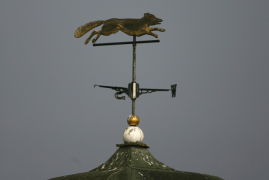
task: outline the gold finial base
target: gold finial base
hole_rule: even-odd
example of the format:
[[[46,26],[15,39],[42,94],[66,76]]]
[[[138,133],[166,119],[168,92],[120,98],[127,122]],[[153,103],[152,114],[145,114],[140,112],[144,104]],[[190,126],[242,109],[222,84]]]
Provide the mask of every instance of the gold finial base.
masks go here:
[[[131,126],[137,126],[139,124],[140,120],[140,118],[136,115],[129,115],[129,117],[127,119],[127,123]]]

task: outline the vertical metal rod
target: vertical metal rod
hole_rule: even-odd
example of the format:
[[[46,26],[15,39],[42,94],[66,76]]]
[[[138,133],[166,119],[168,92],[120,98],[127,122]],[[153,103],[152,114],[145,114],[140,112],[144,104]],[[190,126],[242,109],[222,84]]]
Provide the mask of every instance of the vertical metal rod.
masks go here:
[[[132,115],[135,115],[135,100],[132,100]]]
[[[136,37],[134,34],[133,39],[133,69],[132,78],[132,82],[135,83],[136,81]],[[132,115],[135,115],[135,99],[133,99],[132,102]]]
[[[133,82],[136,82],[136,42],[135,44],[136,40],[136,36],[133,36],[133,73],[132,78],[133,76]]]

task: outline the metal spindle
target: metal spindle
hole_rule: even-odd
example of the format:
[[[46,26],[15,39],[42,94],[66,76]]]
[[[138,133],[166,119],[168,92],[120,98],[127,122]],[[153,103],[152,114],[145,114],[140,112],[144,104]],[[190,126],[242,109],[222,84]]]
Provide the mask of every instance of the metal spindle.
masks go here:
[[[136,36],[133,36],[133,66],[132,79],[132,83],[136,83]],[[135,115],[135,99],[132,99],[132,115]]]

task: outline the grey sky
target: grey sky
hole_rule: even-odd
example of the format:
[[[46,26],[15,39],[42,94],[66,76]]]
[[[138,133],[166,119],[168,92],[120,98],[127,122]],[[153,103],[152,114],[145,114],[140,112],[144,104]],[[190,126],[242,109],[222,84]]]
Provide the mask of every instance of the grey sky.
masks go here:
[[[139,125],[145,136],[144,143],[150,146],[149,150],[155,158],[174,169],[215,175],[228,180],[268,179],[269,155],[268,135],[269,95],[268,71],[269,67],[269,25],[269,1],[230,0],[222,1],[205,0],[201,1],[122,1],[118,0],[78,1],[59,0],[55,1],[9,1],[3,0],[0,7],[1,30],[0,37],[0,124],[0,180],[24,179],[48,179],[54,177],[88,171],[105,162],[117,149],[115,145],[123,142],[122,133],[128,125],[126,120],[131,111],[131,100],[119,101],[114,98],[115,91],[93,87],[94,84],[122,86],[127,86],[132,80],[132,45],[99,47],[93,47],[91,43],[85,46],[84,42],[90,33],[78,39],[74,38],[73,32],[80,26],[91,21],[115,18],[141,18],[147,11],[164,20],[158,27],[165,28],[167,32],[157,32],[161,43],[137,45],[137,81],[142,88],[169,88],[171,84],[177,84],[177,97],[172,99],[170,92],[159,92],[140,96],[137,100],[136,112],[141,121]],[[101,36],[97,42],[131,41],[132,37],[120,32],[109,37]],[[136,40],[150,40],[155,38],[143,35]]]

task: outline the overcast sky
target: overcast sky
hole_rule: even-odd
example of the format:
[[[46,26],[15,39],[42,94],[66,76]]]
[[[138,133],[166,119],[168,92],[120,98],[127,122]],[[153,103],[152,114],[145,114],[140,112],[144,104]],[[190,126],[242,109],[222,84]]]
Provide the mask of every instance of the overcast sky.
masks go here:
[[[149,150],[156,159],[177,170],[215,175],[228,180],[268,179],[269,153],[268,137],[269,93],[269,34],[269,0],[252,1],[248,0],[227,0],[223,1],[209,0],[123,1],[118,0],[78,1],[59,0],[55,1],[27,0],[23,1],[3,0],[0,7],[1,28],[0,33],[0,143],[0,180],[20,179],[25,180],[33,179],[40,180],[88,171],[107,161],[117,149],[116,144],[123,143],[122,136],[123,132],[128,126],[126,119],[131,113],[131,101],[127,97],[125,101],[114,99],[114,90],[94,88],[94,84],[117,86],[127,86],[132,80],[132,45],[93,47],[91,43],[83,45],[90,33],[78,39],[74,37],[74,32],[78,27],[91,21],[102,20],[113,18],[142,18],[147,11],[164,20],[162,24],[154,26],[166,29],[166,32],[157,32],[161,43],[137,44],[137,80],[141,88],[170,88],[170,84],[177,84],[177,97],[172,99],[170,92],[158,92],[140,96],[136,102],[136,113],[140,118],[139,126],[143,131],[145,136],[144,143],[150,146]],[[97,43],[128,41],[132,40],[131,36],[119,32],[110,36],[101,36]],[[152,36],[144,35],[136,40],[155,40]],[[94,29],[100,30],[101,26]]]

